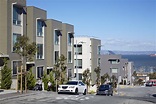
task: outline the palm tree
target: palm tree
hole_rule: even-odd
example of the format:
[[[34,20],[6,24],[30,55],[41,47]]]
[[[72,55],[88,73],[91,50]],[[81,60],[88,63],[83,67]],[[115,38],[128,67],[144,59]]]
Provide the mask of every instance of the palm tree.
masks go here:
[[[96,74],[96,83],[98,89],[100,85],[100,74],[101,70],[100,67],[98,67],[94,69],[94,71]]]
[[[89,69],[87,68],[83,73],[82,75],[83,77],[82,81],[87,85],[87,91],[88,93],[88,89],[90,85],[91,78],[91,74]]]

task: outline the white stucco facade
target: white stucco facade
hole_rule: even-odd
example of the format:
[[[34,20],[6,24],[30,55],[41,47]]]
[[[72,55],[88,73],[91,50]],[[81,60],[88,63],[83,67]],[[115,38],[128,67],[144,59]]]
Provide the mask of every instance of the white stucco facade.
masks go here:
[[[81,74],[85,71],[84,70],[88,69],[86,68],[90,69],[90,72],[93,73],[94,73],[94,69],[99,66],[98,63],[98,58],[100,58],[100,53],[99,55],[98,49],[99,45],[101,47],[101,40],[93,38],[87,37],[75,37],[74,40],[74,47],[75,47],[74,51],[75,51],[74,53],[76,53],[76,49],[76,44],[81,46],[82,44],[82,54],[77,54],[77,59],[79,59],[77,60],[82,59],[82,68],[78,68],[78,73]],[[76,54],[74,54],[74,60],[75,58],[74,66],[77,66],[76,65]],[[93,77],[96,76],[92,74],[92,79],[96,79]],[[76,67],[75,67],[74,72],[75,74],[76,72]],[[101,50],[101,48],[99,49]]]

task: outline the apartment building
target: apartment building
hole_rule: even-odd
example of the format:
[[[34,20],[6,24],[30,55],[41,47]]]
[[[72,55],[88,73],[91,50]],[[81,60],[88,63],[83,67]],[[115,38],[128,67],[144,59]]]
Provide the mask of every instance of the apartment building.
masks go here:
[[[100,58],[101,44],[101,40],[95,38],[89,37],[75,37],[74,40],[74,46],[75,50],[74,59],[75,60],[74,65],[75,67],[74,72],[76,77],[77,73],[78,73],[79,80],[82,80],[82,75],[85,69],[86,71],[87,67],[90,71],[91,73],[91,81],[92,79],[91,83],[94,84],[96,79],[96,73],[94,71],[95,68],[100,67]]]
[[[108,75],[110,76],[115,75],[118,80],[118,84],[119,83],[123,80],[125,80],[127,84],[128,82],[132,83],[132,74],[134,69],[133,62],[129,62],[128,59],[124,59],[120,56],[122,55],[110,54],[102,54],[101,57],[101,76],[105,74],[106,73],[110,74]]]
[[[74,66],[73,62],[74,58],[73,50],[75,49],[73,48],[74,42],[74,26],[70,24],[64,23],[60,21],[55,20],[51,19],[47,19],[47,11],[33,6],[26,6],[26,0],[0,0],[0,51],[1,55],[9,57],[9,61],[8,65],[12,70],[12,77],[13,83],[12,85],[13,89],[16,85],[17,67],[18,66],[19,66],[21,62],[19,55],[14,52],[14,44],[16,43],[16,39],[20,36],[25,35],[30,39],[30,42],[36,42],[38,51],[37,52],[34,58],[33,62],[24,62],[27,66],[27,70],[31,68],[33,65],[33,74],[34,72],[36,78],[42,77],[44,71],[47,71],[47,74],[52,70],[58,56],[62,54],[67,58],[66,62],[64,63],[68,66],[67,67],[69,73],[66,73],[71,76],[72,76]]]

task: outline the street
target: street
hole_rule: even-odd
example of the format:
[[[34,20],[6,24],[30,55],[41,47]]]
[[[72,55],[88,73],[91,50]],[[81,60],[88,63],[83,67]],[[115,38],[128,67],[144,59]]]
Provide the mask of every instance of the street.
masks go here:
[[[118,89],[121,91],[119,93],[114,95],[115,96],[106,96],[91,94],[84,95],[78,94],[80,95],[61,94],[58,95],[58,94],[54,92],[40,91],[33,92],[24,96],[16,96],[8,97],[6,96],[2,98],[0,95],[0,104],[152,104],[156,103],[156,101],[154,97],[152,96],[156,91],[156,87],[137,87],[131,88],[127,87],[129,88],[122,88]]]

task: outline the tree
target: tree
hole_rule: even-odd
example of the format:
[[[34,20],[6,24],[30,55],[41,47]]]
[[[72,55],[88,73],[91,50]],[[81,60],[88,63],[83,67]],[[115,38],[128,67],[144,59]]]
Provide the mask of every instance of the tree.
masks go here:
[[[36,53],[36,44],[37,43],[33,42],[29,44],[29,38],[24,35],[19,37],[18,37],[15,44],[13,48],[14,48],[14,52],[16,52],[20,57],[22,61],[22,66],[21,71],[20,75],[21,73],[21,77],[23,77],[22,74],[26,75],[25,76],[25,92],[27,88],[26,73],[26,62],[28,61],[32,61],[34,57],[34,56]],[[21,93],[22,91],[22,86],[23,86],[21,82]],[[19,81],[22,82],[24,81]],[[24,63],[25,61],[25,65]],[[24,70],[24,74],[23,72]]]
[[[66,82],[67,80],[67,70],[66,72],[67,66],[66,67],[65,62],[66,58],[65,57],[62,53],[61,56],[57,58],[57,60],[55,64],[54,65],[54,71],[53,71],[55,75],[55,79],[56,91],[57,91],[58,84],[62,84]]]
[[[52,70],[49,74],[49,78],[51,83],[52,83],[52,90],[55,91],[56,87],[55,89],[55,85],[54,72]]]
[[[107,80],[108,78],[109,80],[109,76],[108,73],[106,73],[102,76],[101,77],[101,84],[104,84]]]
[[[54,66],[55,79],[59,81],[58,82],[59,84],[63,84],[66,80],[67,82],[67,72],[66,74],[67,71],[66,70],[67,68],[64,61],[67,59],[65,57],[62,53],[59,59],[58,57],[58,59]]]
[[[87,91],[88,93],[88,89],[90,85],[91,78],[91,74],[89,69],[87,68],[83,73],[82,75],[83,77],[82,81],[87,85]]]
[[[1,76],[2,74],[1,81],[1,88],[4,89],[10,89],[11,88],[12,80],[12,75],[11,77],[12,73],[11,75],[11,70],[12,69],[8,68],[8,64],[6,59],[4,59],[4,65],[2,69],[1,70]]]
[[[100,67],[98,67],[94,69],[94,71],[96,74],[96,83],[98,89],[100,85],[100,74],[101,70]]]
[[[42,80],[44,84],[44,89],[47,90],[48,88],[48,81],[49,79],[47,74],[45,70],[42,78]]]
[[[111,81],[113,88],[116,88],[117,86],[117,80],[118,80],[116,76],[114,75],[111,76]]]
[[[150,73],[149,76],[150,79],[156,79],[156,72],[152,73]]]
[[[31,90],[34,88],[36,81],[35,77],[32,71],[32,68],[28,71],[27,76],[27,87],[30,91]]]

